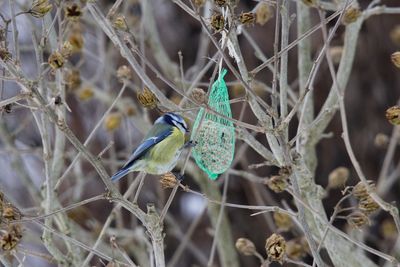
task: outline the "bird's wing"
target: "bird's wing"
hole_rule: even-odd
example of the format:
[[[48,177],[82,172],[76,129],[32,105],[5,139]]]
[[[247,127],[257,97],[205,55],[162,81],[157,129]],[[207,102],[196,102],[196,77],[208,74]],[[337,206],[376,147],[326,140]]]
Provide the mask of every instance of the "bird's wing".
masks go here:
[[[166,128],[162,127],[162,128],[157,130],[151,129],[147,136],[153,136],[151,137],[145,138],[142,142],[136,149],[130,157],[127,162],[123,167],[124,168],[132,164],[137,159],[144,154],[152,147],[163,140],[167,137],[172,133],[172,129],[170,127],[166,127]]]

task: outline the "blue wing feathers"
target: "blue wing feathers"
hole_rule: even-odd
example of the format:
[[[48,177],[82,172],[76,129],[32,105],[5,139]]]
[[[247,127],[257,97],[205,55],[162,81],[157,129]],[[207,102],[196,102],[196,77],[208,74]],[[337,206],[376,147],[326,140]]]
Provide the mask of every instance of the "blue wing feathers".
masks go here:
[[[117,181],[123,177],[129,172],[129,168],[127,167],[126,169],[125,167],[121,169],[111,177],[111,179],[113,182]]]
[[[163,140],[167,137],[172,134],[172,130],[169,126],[168,128],[160,130],[154,131],[154,130],[149,132],[155,134],[153,135],[149,135],[152,137],[147,137],[136,149],[130,157],[125,165],[115,174],[111,177],[111,181],[116,181],[123,177],[124,176],[130,171],[130,167],[134,164],[136,160],[142,156],[151,148],[155,145]]]

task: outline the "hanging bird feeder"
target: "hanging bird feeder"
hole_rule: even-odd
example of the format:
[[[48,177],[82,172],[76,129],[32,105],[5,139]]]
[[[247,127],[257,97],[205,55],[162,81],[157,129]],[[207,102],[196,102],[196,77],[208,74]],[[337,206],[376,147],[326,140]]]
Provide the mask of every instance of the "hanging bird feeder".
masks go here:
[[[231,120],[232,116],[229,100],[228,91],[224,80],[227,70],[223,69],[220,73],[218,78],[213,85],[209,96],[208,107],[215,112],[211,112],[201,108],[194,123],[191,139],[198,143],[192,150],[192,154],[198,166],[208,175],[210,179],[215,180],[218,176],[226,171],[230,166],[234,157],[235,143],[235,128]]]

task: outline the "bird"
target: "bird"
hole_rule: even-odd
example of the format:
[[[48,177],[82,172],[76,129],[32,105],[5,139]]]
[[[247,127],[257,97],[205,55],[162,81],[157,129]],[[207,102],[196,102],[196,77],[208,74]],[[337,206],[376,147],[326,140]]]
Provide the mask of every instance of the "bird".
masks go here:
[[[111,177],[111,181],[117,181],[129,173],[137,171],[142,171],[149,174],[160,175],[170,172],[174,168],[183,149],[193,145],[192,141],[185,142],[185,136],[189,131],[186,122],[180,115],[170,112],[168,112],[157,119],[138,147],[134,151],[127,161],[124,166]]]

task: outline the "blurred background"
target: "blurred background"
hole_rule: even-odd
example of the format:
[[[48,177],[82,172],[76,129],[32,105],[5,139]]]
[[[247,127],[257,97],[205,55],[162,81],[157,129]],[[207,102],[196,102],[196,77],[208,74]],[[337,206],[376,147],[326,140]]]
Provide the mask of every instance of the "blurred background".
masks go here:
[[[37,80],[40,74],[48,89],[47,100],[54,109],[66,114],[67,124],[83,144],[117,96],[125,81],[126,89],[111,111],[105,118],[87,146],[93,155],[98,155],[110,175],[122,166],[156,118],[162,114],[163,107],[145,108],[136,95],[143,93],[144,84],[121,55],[120,51],[104,33],[87,9],[85,1],[50,1],[53,10],[38,18],[29,13],[17,16],[16,21],[20,66],[29,79]],[[385,119],[385,111],[398,103],[400,92],[400,71],[391,61],[391,54],[400,50],[400,14],[370,16],[362,25],[356,47],[355,57],[345,95],[350,138],[357,158],[368,179],[375,180],[379,177],[394,127]],[[124,16],[123,24],[113,27],[127,27],[135,39],[137,48],[156,69],[179,88],[187,89],[196,75],[217,51],[202,29],[202,25],[173,1],[159,0],[144,1],[128,0],[122,3],[110,19]],[[41,111],[32,107],[34,103],[20,102],[2,110],[0,117],[0,188],[5,198],[24,214],[35,215],[44,213],[45,182],[42,139],[36,121]],[[225,177],[216,180],[194,179],[193,175],[204,176],[191,160],[183,184],[207,197],[179,189],[169,209],[165,222],[165,255],[168,266],[207,266],[212,246],[215,229],[209,214],[219,210],[218,204],[212,209],[206,199],[220,198]],[[265,257],[265,239],[273,233],[280,233],[288,240],[300,245],[292,256],[294,260],[312,264],[312,260],[295,225],[283,227],[271,213],[252,216],[253,210],[225,207],[226,218],[229,222],[233,242],[243,236],[253,242],[261,255]],[[315,182],[327,190],[323,203],[329,217],[342,194],[343,187],[327,189],[329,174],[337,167],[346,167],[349,172],[347,186],[355,185],[359,180],[350,161],[343,142],[340,117],[337,113],[326,130],[326,136],[316,146],[318,163],[315,174]],[[61,207],[104,193],[105,187],[93,167],[82,157],[63,175],[77,154],[76,149],[66,140],[63,150],[55,194]],[[115,253],[110,237],[115,235],[118,246],[140,266],[150,264],[139,260],[141,250],[146,256],[147,234],[135,217],[123,210],[113,214],[114,218],[105,232],[99,250]],[[296,209],[289,193],[275,193],[266,186],[231,172],[225,202],[247,205],[265,205]],[[104,199],[65,212],[74,236],[89,246],[93,245],[114,205]],[[388,213],[380,211],[370,216],[370,224],[361,228],[365,244],[391,255],[397,233]],[[40,239],[42,231],[38,226],[23,226],[22,240],[16,248],[18,258],[25,266],[56,266]],[[274,55],[275,10],[274,1],[267,1],[271,18],[263,24],[257,23],[243,26],[245,32],[250,36],[268,58]],[[278,168],[266,165],[256,168],[248,168],[253,164],[264,163],[264,159],[251,148],[245,149],[241,140],[236,143],[237,152],[232,169],[236,171],[246,171],[261,179],[278,173]],[[16,57],[13,28],[5,22],[11,17],[10,2],[18,13],[32,9],[32,1],[11,1],[0,2],[0,13],[4,19],[0,20],[1,46],[9,51],[13,61]],[[155,203],[157,210],[161,211],[172,189],[163,189],[159,177],[147,175],[144,186],[139,197],[139,206],[145,209],[147,203]],[[230,98],[239,100],[232,105],[233,117],[238,119],[241,112],[246,112],[243,121],[257,126],[257,120],[249,107],[243,105],[244,89],[230,71],[226,77]],[[330,90],[332,84],[327,63],[323,61],[316,77],[314,88],[315,113],[319,112]],[[382,191],[381,197],[396,204],[399,200],[399,151],[395,144],[393,160],[389,165],[393,183]],[[246,67],[251,70],[261,64],[251,43],[242,34],[238,36]],[[289,50],[288,69],[288,84],[297,96],[299,86],[296,48]],[[147,66],[144,71],[169,100],[179,104],[183,99]],[[71,53],[61,69],[53,69],[47,62],[56,49],[62,49],[65,40],[72,44]],[[334,37],[329,52],[339,64],[344,38],[345,25],[340,25]],[[2,78],[1,101],[17,95],[22,89],[14,82]],[[297,39],[296,18],[296,1],[288,1],[291,24],[289,34],[289,43]],[[320,30],[310,36],[313,60],[317,56],[324,42]],[[259,2],[239,0],[235,11],[236,17],[245,12],[254,11]],[[238,253],[238,266],[260,266],[259,258]],[[272,87],[273,72],[265,70],[255,77],[259,83]],[[212,66],[195,87],[208,90],[213,72]],[[51,45],[51,37],[43,39],[43,31],[49,23],[54,23],[56,43]],[[212,2],[206,1],[199,11],[207,18],[217,9]],[[115,2],[102,0],[95,2],[103,14],[107,14]],[[117,184],[121,192],[125,191],[137,175],[131,174]],[[253,90],[269,104],[272,98],[263,85]],[[317,11],[310,7],[310,25],[317,25],[320,21]],[[107,262],[94,255],[88,266],[106,266]],[[53,125],[47,127],[52,151],[56,137]],[[334,225],[345,231],[349,225],[345,219],[337,219]],[[38,45],[42,45],[43,62],[38,61],[34,53]],[[70,14],[66,8],[73,4],[79,7],[81,14]],[[390,7],[400,7],[397,0],[377,2]],[[290,137],[294,137],[297,129],[297,117],[290,126]],[[358,3],[361,11],[366,9],[372,1],[363,0]],[[265,134],[254,133],[256,139],[266,146]],[[222,266],[217,252],[212,266]],[[369,255],[378,266],[385,264],[378,258]],[[143,67],[147,63],[138,56],[138,61]],[[335,18],[327,25],[332,28],[336,22]],[[8,74],[0,69],[0,78]],[[213,33],[214,38],[220,39],[220,33]],[[335,12],[327,10],[326,18]],[[349,200],[349,206],[355,205],[354,200]],[[62,101],[61,107],[57,107],[57,101]],[[61,239],[54,237],[58,245]],[[18,261],[12,259],[13,267]],[[336,2],[325,2],[334,6]],[[398,142],[396,135],[393,142]]]

